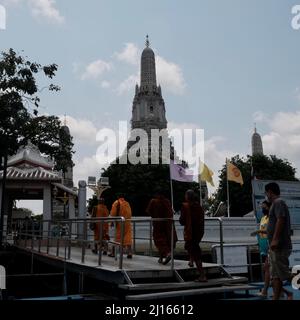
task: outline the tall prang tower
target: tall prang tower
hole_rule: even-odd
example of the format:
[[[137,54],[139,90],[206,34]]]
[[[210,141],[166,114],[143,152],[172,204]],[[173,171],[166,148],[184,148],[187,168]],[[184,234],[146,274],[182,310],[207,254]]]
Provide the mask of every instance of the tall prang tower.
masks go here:
[[[166,153],[163,156],[162,147],[162,140],[157,141],[153,139],[152,140],[151,129],[167,130],[167,125],[165,105],[162,95],[161,86],[157,85],[156,74],[155,54],[150,47],[149,39],[147,34],[145,47],[142,53],[141,58],[140,86],[136,84],[134,97],[132,107],[131,130],[138,129],[142,129],[147,133],[148,141],[148,146],[144,145],[136,152],[141,154],[144,158],[150,158],[151,152],[159,156],[159,160],[163,157],[174,157],[174,148],[172,147],[171,140],[166,136],[167,142],[170,147],[170,154]],[[137,139],[132,141],[128,141],[127,146],[127,151],[138,141]],[[135,153],[135,149],[130,151]]]
[[[151,129],[167,129],[167,122],[165,114],[165,104],[163,99],[160,85],[157,86],[156,75],[155,55],[153,51],[150,47],[148,36],[146,37],[146,46],[142,53],[141,58],[140,87],[136,84],[134,100],[133,101],[132,111],[131,128],[133,129],[138,128],[142,128],[150,134]]]
[[[257,132],[256,126],[255,124],[254,132],[252,136],[252,155],[263,155],[263,146],[261,137]]]

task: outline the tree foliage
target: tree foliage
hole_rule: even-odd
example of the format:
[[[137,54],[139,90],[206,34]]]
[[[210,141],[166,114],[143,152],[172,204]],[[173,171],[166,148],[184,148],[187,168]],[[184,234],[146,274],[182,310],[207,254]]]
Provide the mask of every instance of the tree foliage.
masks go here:
[[[296,171],[287,160],[280,159],[274,155],[268,156],[263,155],[247,156],[247,158],[240,158],[238,155],[230,159],[230,162],[236,165],[240,169],[244,182],[243,186],[237,183],[229,181],[230,212],[231,216],[242,216],[253,210],[251,178],[253,174],[257,179],[266,180],[298,181],[295,176]],[[219,176],[220,181],[218,189],[213,197],[213,201],[211,211],[214,212],[221,201],[226,202],[227,200],[227,191],[226,164],[224,164]]]
[[[109,177],[111,189],[108,189],[103,195],[106,201],[106,204],[110,207],[112,203],[116,198],[116,193],[125,193],[126,198],[131,205],[133,211],[133,215],[138,216],[146,215],[145,210],[150,200],[157,189],[162,189],[170,200],[171,198],[169,165],[152,165],[138,164],[134,165],[130,164],[111,164],[107,169],[103,169],[102,177]],[[173,181],[173,187],[174,209],[179,210],[184,199],[184,194],[187,189],[193,189],[199,194],[199,185],[196,183],[188,183]]]
[[[72,150],[73,144],[71,138],[61,134],[61,122],[56,116],[38,116],[38,110],[40,103],[39,93],[46,88],[51,91],[59,91],[59,87],[51,83],[41,89],[38,85],[36,78],[42,73],[46,78],[51,79],[55,76],[57,69],[57,64],[52,64],[44,66],[38,63],[29,61],[28,59],[19,55],[12,49],[7,52],[2,52],[0,56],[0,155],[11,155],[15,153],[21,145],[25,144],[30,140],[39,148],[41,152],[50,156],[56,161],[56,169],[60,170],[66,167],[66,162],[72,164]]]

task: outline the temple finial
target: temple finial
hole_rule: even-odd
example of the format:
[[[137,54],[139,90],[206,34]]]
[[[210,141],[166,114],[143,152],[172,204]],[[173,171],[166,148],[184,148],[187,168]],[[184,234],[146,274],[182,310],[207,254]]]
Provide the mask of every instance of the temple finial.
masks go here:
[[[145,43],[146,47],[149,47],[150,46],[149,37],[147,33],[146,38],[146,42]]]
[[[256,123],[254,123],[254,132],[257,133]]]
[[[64,126],[67,126],[67,123],[66,114],[64,114]]]

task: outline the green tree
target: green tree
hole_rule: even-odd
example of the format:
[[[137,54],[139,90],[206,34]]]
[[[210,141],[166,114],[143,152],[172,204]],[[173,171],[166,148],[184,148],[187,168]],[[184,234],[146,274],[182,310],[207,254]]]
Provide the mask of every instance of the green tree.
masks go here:
[[[15,50],[11,49],[7,52],[2,52],[0,62],[0,148],[2,156],[14,154],[20,146],[30,137],[26,136],[24,131],[30,124],[34,116],[37,116],[40,99],[38,95],[40,91],[36,81],[36,77],[39,73],[43,73],[46,77],[52,79],[57,71],[57,65],[53,64],[45,66],[32,62],[21,56],[16,54]],[[60,89],[51,83],[47,88],[51,91],[57,91]]]
[[[52,83],[47,86],[43,85],[42,89],[38,86],[36,78],[41,72],[47,78],[51,79],[55,76],[57,69],[57,64],[52,64],[44,66],[38,63],[30,61],[26,58],[19,55],[12,49],[7,52],[2,52],[0,62],[0,158],[14,154],[20,146],[25,144],[30,140],[38,147],[41,152],[52,157],[55,161],[57,170],[65,170],[69,165],[73,165],[72,158],[73,150],[72,137],[68,136],[62,128],[60,120],[55,116],[38,116],[38,110],[40,102],[39,93],[46,88],[50,91],[58,91],[61,89]]]
[[[242,216],[253,210],[251,178],[255,176],[257,179],[266,180],[298,181],[295,176],[296,169],[292,167],[289,161],[278,158],[274,155],[268,156],[263,155],[247,156],[247,158],[240,158],[238,155],[230,159],[230,162],[237,166],[241,172],[244,182],[243,186],[237,183],[229,181],[230,212],[231,216]],[[213,196],[212,206],[211,211],[214,212],[221,201],[226,202],[227,200],[227,189],[226,164],[224,164],[219,176],[220,181],[219,186],[216,192]]]
[[[54,159],[55,163],[55,170],[66,172],[68,167],[73,166],[72,156],[74,152],[73,147],[72,136],[66,133],[58,117],[54,116],[37,116],[32,118],[24,128],[24,144],[30,139],[32,143],[38,147],[41,153],[45,154],[49,156]]]
[[[135,165],[129,164],[111,164],[107,169],[103,169],[102,177],[109,177],[110,187],[103,195],[106,200],[107,205],[110,206],[116,198],[116,193],[125,193],[127,199],[130,203],[133,211],[133,215],[137,216],[141,216],[145,215],[145,210],[150,200],[158,188],[164,190],[167,197],[170,199],[170,186],[169,165],[151,165],[139,164]],[[174,209],[179,210],[184,199],[184,194],[187,189],[194,189],[199,195],[199,185],[196,183],[188,183],[173,181],[173,187]]]
[[[27,140],[32,140],[40,148],[41,152],[45,153],[56,159],[58,168],[63,167],[62,155],[59,146],[59,132],[61,125],[59,119],[55,117],[42,116],[38,117],[38,110],[40,103],[39,93],[46,88],[51,91],[59,91],[59,87],[51,83],[41,88],[38,84],[36,78],[41,74],[50,80],[55,76],[57,69],[57,64],[44,65],[30,61],[25,57],[18,55],[12,48],[7,51],[0,54],[0,167],[3,167],[2,192],[0,229],[0,247],[2,244],[2,233],[4,202],[7,161],[8,156],[14,154],[20,146],[26,144]],[[73,148],[70,140],[69,149],[65,149],[67,154]],[[65,159],[68,156],[64,155]]]

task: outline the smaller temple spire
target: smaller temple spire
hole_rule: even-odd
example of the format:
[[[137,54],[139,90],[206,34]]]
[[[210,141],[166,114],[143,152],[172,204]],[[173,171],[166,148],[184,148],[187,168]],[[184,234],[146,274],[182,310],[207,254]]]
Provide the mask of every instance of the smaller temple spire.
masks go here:
[[[150,46],[149,37],[147,33],[146,37],[146,41],[145,44],[147,48]]]
[[[257,132],[256,123],[254,125],[254,132],[252,136],[252,155],[263,155],[263,146],[261,137],[259,133]]]
[[[155,55],[153,51],[150,47],[149,37],[147,34],[146,39],[146,44],[145,42],[146,47],[144,49],[142,53],[141,60],[141,80],[140,84],[141,88],[141,91],[150,91],[152,92],[155,88],[156,90],[156,78],[155,59]]]

